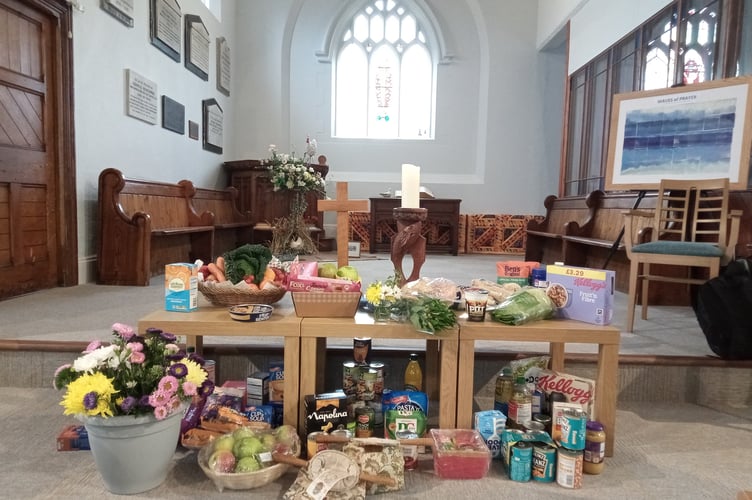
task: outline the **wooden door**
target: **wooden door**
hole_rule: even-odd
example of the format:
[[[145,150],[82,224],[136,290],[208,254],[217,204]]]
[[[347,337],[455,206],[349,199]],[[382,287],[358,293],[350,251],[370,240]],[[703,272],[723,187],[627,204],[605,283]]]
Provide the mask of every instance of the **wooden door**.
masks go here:
[[[72,158],[72,114],[69,88],[71,69],[68,37],[70,10],[63,2],[0,0],[0,299],[60,285],[77,284],[77,264],[75,202],[75,181]]]

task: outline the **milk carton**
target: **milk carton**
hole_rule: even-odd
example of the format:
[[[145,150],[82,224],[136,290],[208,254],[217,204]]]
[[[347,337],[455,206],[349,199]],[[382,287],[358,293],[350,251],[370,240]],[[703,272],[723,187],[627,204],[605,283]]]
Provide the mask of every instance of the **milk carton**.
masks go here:
[[[549,283],[547,293],[553,302],[559,317],[581,321],[598,325],[608,325],[612,322],[615,281],[615,271],[557,265],[547,265],[546,270],[547,279]]]
[[[506,417],[500,410],[486,410],[474,413],[474,429],[478,431],[481,436],[485,441],[491,453],[492,458],[499,458],[501,455],[501,436],[505,428],[506,422]]]
[[[165,307],[166,311],[190,312],[198,308],[198,266],[190,263],[174,263],[165,265]]]

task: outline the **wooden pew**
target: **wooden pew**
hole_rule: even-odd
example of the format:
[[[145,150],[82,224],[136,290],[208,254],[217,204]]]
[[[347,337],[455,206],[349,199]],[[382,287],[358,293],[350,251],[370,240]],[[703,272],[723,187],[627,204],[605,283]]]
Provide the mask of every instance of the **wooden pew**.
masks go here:
[[[562,236],[572,234],[588,234],[592,229],[596,212],[603,196],[603,191],[593,191],[586,197],[578,197],[558,198],[550,194],[544,201],[546,216],[542,221],[530,220],[527,225],[526,231],[527,235],[525,254],[525,261],[535,261],[550,264],[559,261],[566,262],[565,245]]]
[[[165,264],[173,262],[191,262],[199,258],[208,261],[214,254],[214,215],[208,211],[198,215],[193,208],[191,198],[195,191],[191,183],[174,184],[125,178],[119,170],[110,168],[101,171],[99,179],[98,208],[99,212],[98,271],[98,284],[148,286],[151,275],[163,274]]]
[[[242,212],[238,209],[238,199],[239,193],[237,189],[231,186],[221,190],[195,188],[195,194],[192,198],[193,207],[197,213],[210,212],[214,214],[214,247],[215,257],[252,241],[252,229],[254,225],[250,211]]]

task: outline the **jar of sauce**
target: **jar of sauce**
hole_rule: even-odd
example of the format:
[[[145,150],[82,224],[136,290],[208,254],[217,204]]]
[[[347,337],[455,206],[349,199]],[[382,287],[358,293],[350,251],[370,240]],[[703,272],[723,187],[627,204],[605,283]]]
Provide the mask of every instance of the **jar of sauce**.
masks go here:
[[[583,465],[583,472],[594,475],[599,474],[603,471],[604,465],[606,435],[602,424],[596,421],[588,421],[586,425],[586,436]]]

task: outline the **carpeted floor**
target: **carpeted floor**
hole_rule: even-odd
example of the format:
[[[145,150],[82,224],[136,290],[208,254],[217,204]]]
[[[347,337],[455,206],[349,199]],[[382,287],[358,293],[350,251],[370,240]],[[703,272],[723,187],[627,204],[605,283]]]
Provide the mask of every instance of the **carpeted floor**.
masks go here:
[[[752,422],[717,412],[711,409],[685,404],[662,404],[640,405],[620,404],[617,421],[616,455],[608,460],[603,475],[584,477],[582,490],[570,490],[554,484],[518,483],[508,479],[500,462],[494,461],[487,477],[481,480],[442,480],[433,473],[433,463],[430,455],[424,456],[417,471],[408,472],[405,489],[396,494],[382,495],[373,498],[451,499],[470,498],[549,499],[553,498],[636,499],[733,499],[739,491],[752,488],[752,477],[749,465],[752,461]],[[0,417],[5,428],[0,444],[3,466],[0,470],[0,498],[17,499],[84,499],[117,498],[104,489],[89,451],[56,452],[56,435],[62,427],[77,421],[63,415],[58,403],[60,394],[51,389],[2,388],[0,392]],[[217,490],[197,465],[195,452],[180,449],[167,479],[159,488],[130,498],[178,499],[183,498],[280,498],[294,479],[294,473],[285,475],[275,483],[250,491]]]

